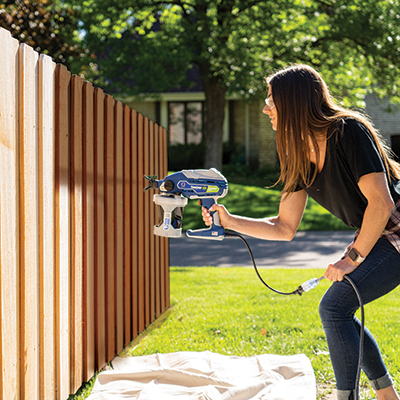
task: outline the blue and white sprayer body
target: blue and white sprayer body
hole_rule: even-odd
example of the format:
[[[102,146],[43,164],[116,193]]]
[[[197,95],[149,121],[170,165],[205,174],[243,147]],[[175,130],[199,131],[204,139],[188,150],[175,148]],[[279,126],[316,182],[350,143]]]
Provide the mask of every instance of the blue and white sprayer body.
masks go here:
[[[161,216],[162,222],[154,227],[154,234],[161,236],[174,237],[180,237],[182,233],[182,209],[187,203],[187,199],[199,199],[202,205],[208,209],[216,202],[218,198],[224,197],[228,191],[228,183],[226,179],[218,170],[212,168],[210,169],[184,170],[169,175],[162,180],[158,180],[146,177],[150,182],[149,188],[159,188],[160,194],[153,195],[153,201],[162,209]],[[213,219],[213,223],[209,228],[187,231],[187,236],[197,238],[220,240],[225,239],[225,233],[224,229],[220,224],[219,218],[217,212],[212,212]]]

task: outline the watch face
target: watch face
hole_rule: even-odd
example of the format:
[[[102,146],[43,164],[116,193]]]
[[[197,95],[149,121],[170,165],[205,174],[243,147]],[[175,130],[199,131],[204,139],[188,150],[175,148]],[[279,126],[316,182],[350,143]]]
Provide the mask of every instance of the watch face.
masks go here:
[[[353,248],[349,251],[348,255],[350,259],[354,262],[358,259],[359,255]]]

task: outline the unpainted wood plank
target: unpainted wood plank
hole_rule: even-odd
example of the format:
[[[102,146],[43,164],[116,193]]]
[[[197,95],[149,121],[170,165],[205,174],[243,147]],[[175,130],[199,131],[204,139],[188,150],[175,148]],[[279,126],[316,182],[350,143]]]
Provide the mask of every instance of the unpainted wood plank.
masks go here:
[[[105,268],[106,290],[106,340],[107,344],[106,351],[106,358],[108,362],[114,358],[116,345],[115,326],[115,256],[115,244],[114,240],[115,230],[115,206],[114,201],[115,181],[114,170],[115,166],[114,161],[114,99],[109,95],[105,95],[105,108],[104,112],[105,120],[105,146],[104,150],[105,184],[105,219],[106,223],[105,230],[105,252],[106,264]]]
[[[83,297],[83,320],[84,324],[83,335],[83,381],[87,381],[95,374],[95,266],[95,232],[94,223],[95,219],[94,170],[94,89],[92,84],[88,82],[84,82],[83,89],[83,191],[84,233],[83,238],[84,242],[83,255],[83,282],[84,286]]]
[[[105,249],[106,245],[105,238],[105,178],[104,147],[104,92],[97,87],[94,92],[94,185],[95,207],[94,211],[95,215],[94,227],[95,231],[95,305],[96,312],[95,315],[95,340],[96,362],[96,370],[102,369],[106,364],[106,328],[107,324],[106,319],[106,294]]]
[[[17,40],[13,39],[8,31],[0,28],[0,52],[2,59],[0,66],[0,82],[2,90],[0,90],[0,222],[0,306],[2,311],[7,318],[0,318],[0,398],[7,399],[19,399],[19,371],[20,367],[19,352],[19,278],[18,265],[19,241],[18,193],[18,114],[18,52],[19,44]]]
[[[124,305],[123,265],[124,235],[123,223],[124,217],[123,188],[124,184],[123,179],[123,160],[124,156],[123,147],[123,106],[121,102],[117,101],[114,107],[114,178],[115,182],[114,201],[115,206],[114,211],[115,226],[114,231],[114,241],[115,255],[114,259],[115,287],[115,303],[116,347],[116,354],[120,353],[123,349],[124,335],[124,315],[123,317]]]
[[[20,171],[19,175],[20,189],[19,203],[20,221],[20,286],[21,290],[20,305],[21,322],[20,327],[21,365],[20,380],[21,394],[34,400],[39,398],[39,344],[39,259],[39,235],[38,214],[39,204],[38,181],[38,77],[37,72],[38,54],[29,46],[21,44],[19,54],[19,129],[20,135],[19,150],[20,160],[19,165]]]
[[[71,81],[71,103],[70,124],[71,128],[70,135],[70,194],[71,216],[71,271],[70,275],[71,279],[70,286],[70,332],[71,360],[70,365],[71,371],[70,388],[70,392],[74,393],[78,390],[82,383],[83,371],[83,325],[82,327],[83,315],[82,309],[83,301],[83,172],[83,152],[82,147],[83,143],[82,134],[82,96],[83,80],[76,75],[73,75]]]
[[[39,264],[40,274],[39,278],[40,294],[39,316],[40,352],[39,369],[40,389],[39,399],[54,399],[56,394],[56,353],[55,349],[56,331],[55,321],[56,317],[55,290],[55,233],[54,229],[55,207],[54,201],[55,195],[55,167],[54,112],[54,99],[55,64],[49,56],[40,55],[39,60],[39,141],[38,145],[39,149],[39,241],[40,247]]]
[[[69,396],[70,368],[69,369],[70,351],[69,331],[70,275],[70,171],[69,157],[70,145],[69,141],[70,135],[70,117],[69,96],[71,75],[64,65],[57,64],[56,69],[55,123],[56,163],[55,169],[56,179],[56,193],[55,200],[56,208],[55,212],[56,228],[56,302],[57,309],[56,316],[56,326],[57,336],[56,343],[57,365],[57,400],[63,400]]]

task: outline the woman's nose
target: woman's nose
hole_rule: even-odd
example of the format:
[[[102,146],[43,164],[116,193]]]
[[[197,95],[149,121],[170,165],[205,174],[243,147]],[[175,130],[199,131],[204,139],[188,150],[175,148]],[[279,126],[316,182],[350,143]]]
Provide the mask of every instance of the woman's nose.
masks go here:
[[[265,105],[262,111],[264,114],[270,114],[268,113],[272,110],[267,106],[269,105]]]

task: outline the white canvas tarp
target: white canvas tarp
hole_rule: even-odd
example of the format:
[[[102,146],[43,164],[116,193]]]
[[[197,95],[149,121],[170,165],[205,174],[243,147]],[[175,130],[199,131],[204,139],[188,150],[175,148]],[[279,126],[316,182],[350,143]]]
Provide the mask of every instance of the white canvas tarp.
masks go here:
[[[303,354],[287,356],[265,354],[249,357],[226,356],[206,351],[204,352],[182,352],[134,357],[118,357],[113,360],[112,365],[114,369],[100,373],[88,400],[120,400],[124,399],[153,400],[246,400],[255,399],[282,400],[316,400],[316,383],[310,360]]]

